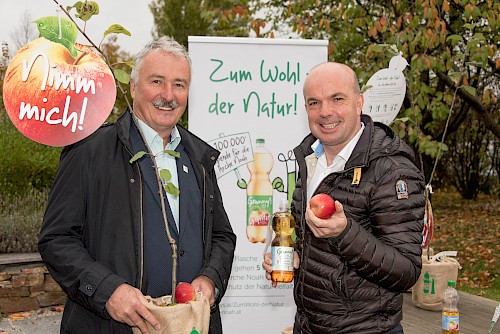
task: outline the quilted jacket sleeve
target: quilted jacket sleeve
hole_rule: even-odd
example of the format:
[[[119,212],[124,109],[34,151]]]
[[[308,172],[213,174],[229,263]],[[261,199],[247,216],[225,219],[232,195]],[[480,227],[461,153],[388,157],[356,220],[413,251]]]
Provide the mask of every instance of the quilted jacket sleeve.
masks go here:
[[[381,177],[375,181],[371,191],[367,196],[370,215],[368,229],[362,226],[356,219],[350,218],[347,226],[343,233],[330,241],[331,247],[362,277],[373,283],[392,291],[404,292],[414,285],[420,274],[421,268],[421,249],[424,209],[425,202],[424,193],[424,181],[418,169],[404,157],[399,157],[390,159],[380,159],[375,167],[379,172],[383,169],[384,173],[377,173]],[[403,190],[398,198],[396,184],[402,184]]]

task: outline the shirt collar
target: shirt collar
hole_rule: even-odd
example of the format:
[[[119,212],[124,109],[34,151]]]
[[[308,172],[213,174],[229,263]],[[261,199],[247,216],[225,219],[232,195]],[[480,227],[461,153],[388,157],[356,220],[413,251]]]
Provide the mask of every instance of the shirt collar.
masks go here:
[[[146,142],[150,148],[156,147],[155,143],[161,143],[161,146],[163,146],[163,140],[155,130],[153,129],[146,123],[137,117],[135,117]],[[181,141],[181,137],[176,125],[174,126],[171,133],[170,138],[170,142],[168,143],[166,148],[173,150],[175,150]],[[156,154],[155,152],[152,153]]]
[[[347,161],[350,157],[360,137],[364,130],[365,126],[363,122],[361,122],[361,127],[357,134],[355,135],[339,153],[337,156]],[[311,148],[314,152],[316,158],[321,158],[324,154],[324,147],[321,141],[318,138],[311,146]]]

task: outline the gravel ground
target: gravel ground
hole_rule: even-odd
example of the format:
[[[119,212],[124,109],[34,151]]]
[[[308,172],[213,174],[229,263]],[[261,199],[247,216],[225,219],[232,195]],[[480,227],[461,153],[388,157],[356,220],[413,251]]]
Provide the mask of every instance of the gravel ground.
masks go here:
[[[0,319],[0,334],[8,334],[12,333],[21,334],[21,333],[28,334],[55,334],[59,333],[63,307],[51,307],[32,311],[13,314]]]

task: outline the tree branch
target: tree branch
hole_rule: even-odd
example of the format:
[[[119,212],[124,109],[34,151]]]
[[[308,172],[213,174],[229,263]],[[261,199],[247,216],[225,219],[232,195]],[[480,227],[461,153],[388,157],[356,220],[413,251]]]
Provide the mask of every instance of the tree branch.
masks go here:
[[[500,139],[500,126],[497,119],[496,121],[489,112],[487,108],[484,106],[479,98],[470,94],[461,86],[458,90],[458,95],[473,108],[475,112],[477,112],[480,117],[478,118],[483,121],[486,127],[494,134],[497,139]],[[441,72],[436,72],[437,76],[448,86],[454,88],[456,86],[452,79],[445,74]]]
[[[57,5],[74,24],[78,30],[95,49],[99,52],[110,69],[112,70],[112,68],[112,66],[107,57],[103,52],[92,40],[78,25],[68,12],[58,1],[59,0],[53,0]],[[127,104],[128,108],[132,111],[132,106],[128,99],[127,95],[124,89],[119,81],[115,78],[115,81],[116,85],[123,96]],[[112,71],[113,75],[114,77],[114,72]]]

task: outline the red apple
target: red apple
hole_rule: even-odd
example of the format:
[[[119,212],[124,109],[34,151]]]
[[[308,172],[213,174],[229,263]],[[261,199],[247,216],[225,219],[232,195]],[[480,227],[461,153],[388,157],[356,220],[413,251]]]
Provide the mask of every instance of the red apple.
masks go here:
[[[322,219],[326,219],[331,217],[336,210],[335,206],[335,202],[333,198],[326,194],[321,193],[316,195],[311,198],[309,205],[315,216]]]
[[[175,293],[175,297],[176,303],[189,303],[187,302],[192,301],[196,300],[196,293],[194,287],[189,283],[185,282],[181,282],[176,286]]]
[[[4,78],[3,95],[6,110],[15,127],[27,137],[39,143],[54,146],[63,146],[71,144],[85,138],[100,127],[112,111],[116,97],[116,86],[112,72],[101,57],[90,48],[79,44],[74,44],[80,55],[75,59],[64,46],[41,37],[29,43],[20,49],[13,58],[9,65]]]

